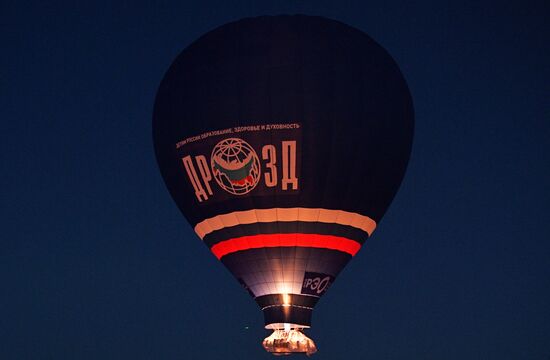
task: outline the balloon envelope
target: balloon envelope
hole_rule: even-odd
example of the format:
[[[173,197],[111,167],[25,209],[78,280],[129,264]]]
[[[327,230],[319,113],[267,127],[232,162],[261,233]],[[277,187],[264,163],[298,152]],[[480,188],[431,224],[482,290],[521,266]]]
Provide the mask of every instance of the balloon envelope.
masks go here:
[[[297,16],[266,17],[246,19],[224,25],[206,34],[185,49],[171,65],[159,87],[154,110],[153,129],[155,149],[160,169],[170,193],[198,236],[219,260],[227,267],[263,310],[267,329],[306,328],[310,326],[312,309],[350,259],[355,256],[382,218],[402,181],[410,154],[414,125],[412,101],[407,85],[397,65],[385,50],[364,33],[339,22],[319,17]]]

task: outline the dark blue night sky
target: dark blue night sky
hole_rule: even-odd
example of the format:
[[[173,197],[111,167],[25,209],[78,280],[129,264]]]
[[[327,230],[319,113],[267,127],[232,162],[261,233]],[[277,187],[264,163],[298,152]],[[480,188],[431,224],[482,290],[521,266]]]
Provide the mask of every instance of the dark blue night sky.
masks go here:
[[[4,1],[0,8],[2,55],[0,59],[1,178],[0,323],[0,359],[273,359],[262,348],[263,316],[255,303],[195,235],[168,194],[157,167],[152,144],[151,119],[156,88],[174,57],[197,37],[226,22],[257,15],[303,13],[334,18],[366,32],[386,48],[400,65],[414,97],[416,128],[412,157],[403,185],[376,232],[316,307],[310,334],[320,347],[315,359],[550,359],[550,96],[549,6],[545,2],[477,1],[387,1],[372,3],[361,1],[181,1],[140,4],[136,2],[42,2]]]

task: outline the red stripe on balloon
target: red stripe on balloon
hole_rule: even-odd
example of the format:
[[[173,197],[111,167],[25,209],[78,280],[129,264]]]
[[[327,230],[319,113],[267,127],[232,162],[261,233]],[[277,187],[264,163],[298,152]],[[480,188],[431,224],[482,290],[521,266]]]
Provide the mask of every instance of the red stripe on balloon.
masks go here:
[[[361,246],[358,242],[341,237],[330,235],[292,233],[288,234],[267,234],[247,236],[226,240],[218,243],[212,246],[211,250],[219,260],[224,256],[238,251],[262,248],[285,247],[304,247],[321,248],[335,250],[347,253],[353,256],[358,252]]]

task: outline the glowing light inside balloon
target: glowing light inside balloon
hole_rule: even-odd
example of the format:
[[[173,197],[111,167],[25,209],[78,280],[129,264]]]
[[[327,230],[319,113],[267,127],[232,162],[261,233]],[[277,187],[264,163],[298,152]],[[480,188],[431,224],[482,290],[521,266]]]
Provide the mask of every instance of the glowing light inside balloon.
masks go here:
[[[290,296],[288,293],[284,293],[283,296],[283,303],[282,305],[286,307],[290,306],[291,301]]]

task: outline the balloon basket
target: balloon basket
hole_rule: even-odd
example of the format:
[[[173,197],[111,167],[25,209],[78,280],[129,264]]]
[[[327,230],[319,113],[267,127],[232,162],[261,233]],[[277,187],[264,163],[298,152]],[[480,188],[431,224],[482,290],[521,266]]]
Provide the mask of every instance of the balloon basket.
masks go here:
[[[317,352],[317,348],[313,340],[308,337],[299,329],[277,329],[268,337],[263,340],[262,344],[265,350],[270,353],[277,356],[301,353],[310,356]]]

